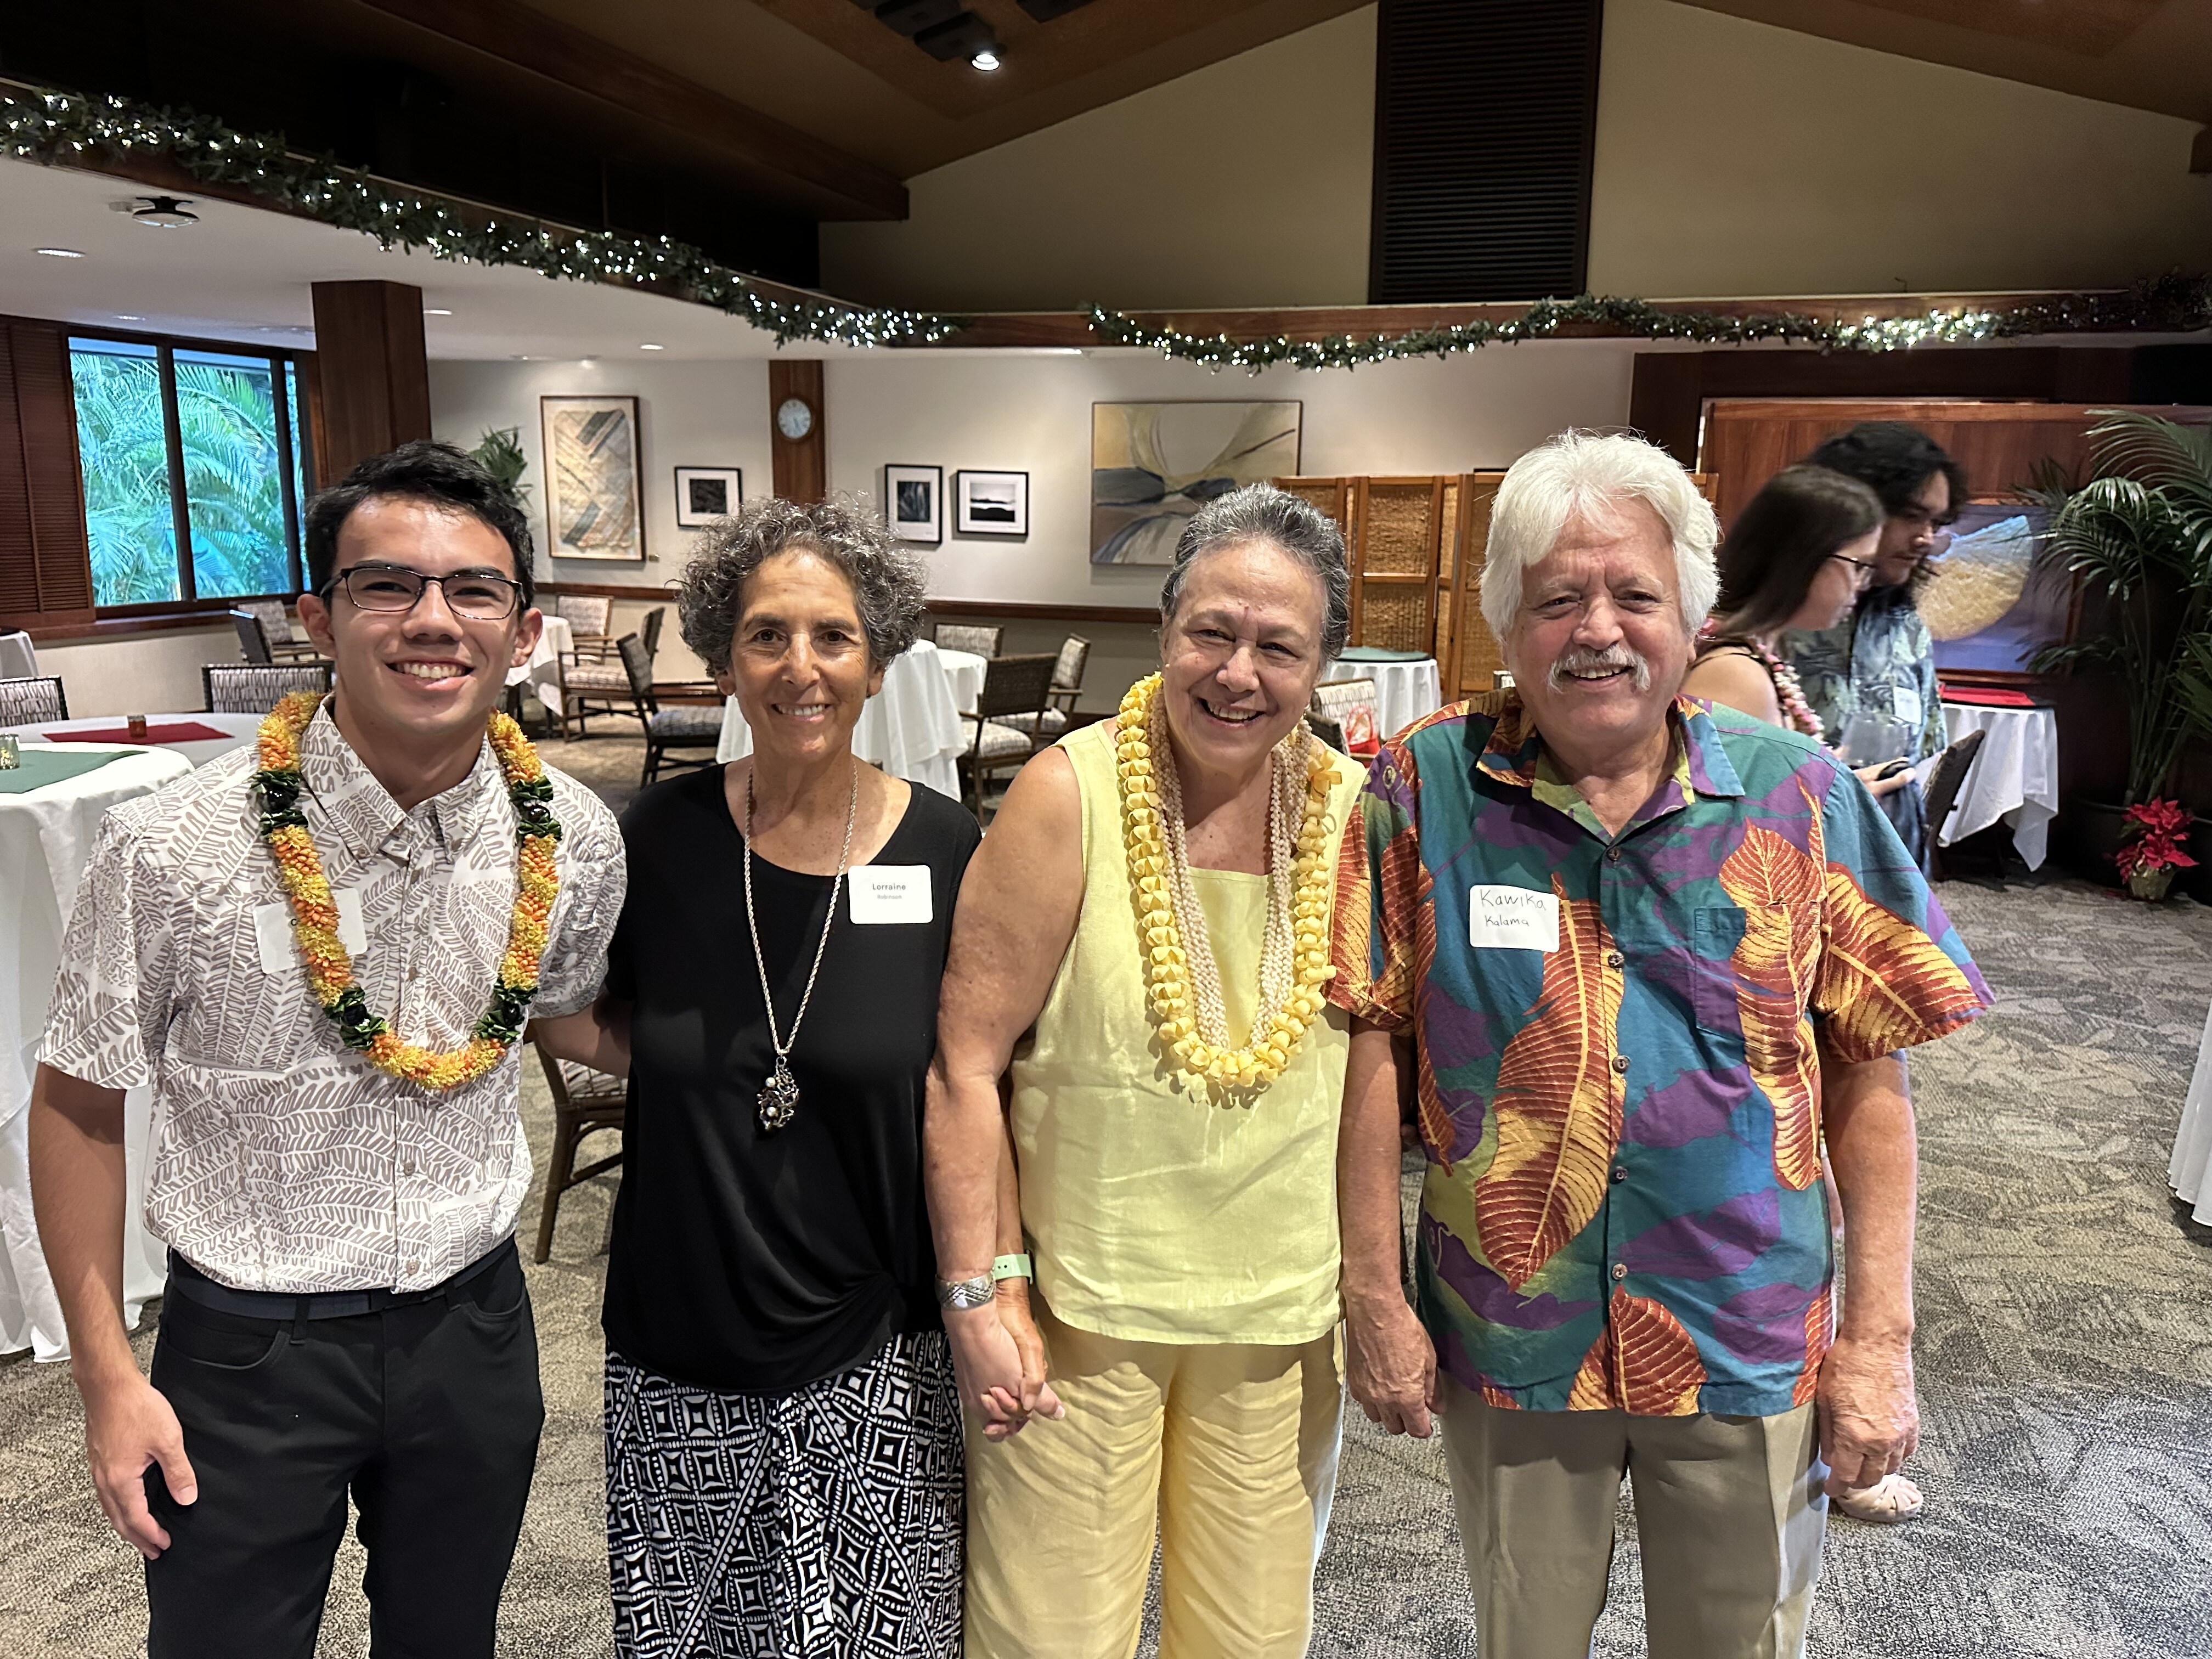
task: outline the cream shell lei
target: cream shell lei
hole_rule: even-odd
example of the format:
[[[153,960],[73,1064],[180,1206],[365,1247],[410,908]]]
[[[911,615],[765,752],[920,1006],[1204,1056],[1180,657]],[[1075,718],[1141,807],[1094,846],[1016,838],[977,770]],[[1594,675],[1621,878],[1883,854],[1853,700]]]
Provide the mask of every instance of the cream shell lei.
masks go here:
[[[1262,953],[1261,1000],[1246,1047],[1230,1046],[1222,1012],[1219,978],[1182,848],[1185,828],[1157,673],[1133,686],[1120,706],[1115,743],[1127,857],[1148,997],[1160,1037],[1187,1074],[1224,1088],[1254,1090],[1278,1079],[1326,1002],[1321,988],[1332,977],[1327,933],[1334,870],[1324,829],[1334,769],[1328,750],[1300,726],[1274,750],[1270,789],[1270,913]],[[1295,816],[1298,824],[1294,841],[1288,827]],[[1192,919],[1188,933],[1179,916]]]

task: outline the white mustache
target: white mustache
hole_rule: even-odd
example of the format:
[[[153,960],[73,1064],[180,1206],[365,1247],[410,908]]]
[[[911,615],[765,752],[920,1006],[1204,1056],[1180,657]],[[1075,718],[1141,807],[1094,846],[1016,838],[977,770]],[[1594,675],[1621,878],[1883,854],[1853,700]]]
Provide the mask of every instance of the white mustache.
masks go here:
[[[1640,693],[1650,690],[1651,677],[1648,660],[1640,653],[1623,644],[1599,652],[1574,648],[1556,659],[1547,672],[1547,684],[1553,692],[1560,690],[1569,673],[1592,672],[1624,669],[1632,672],[1636,690]]]

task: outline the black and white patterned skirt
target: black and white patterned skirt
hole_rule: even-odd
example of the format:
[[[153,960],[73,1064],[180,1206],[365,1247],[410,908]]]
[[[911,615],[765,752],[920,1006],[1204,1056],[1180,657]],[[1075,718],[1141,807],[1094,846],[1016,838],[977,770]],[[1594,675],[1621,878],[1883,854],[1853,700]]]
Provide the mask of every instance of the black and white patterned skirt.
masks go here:
[[[961,1644],[964,1465],[959,1409],[944,1333],[902,1334],[864,1364],[779,1397],[725,1393],[674,1382],[609,1352],[605,1378],[608,1535],[617,1652],[625,1659],[957,1659]]]

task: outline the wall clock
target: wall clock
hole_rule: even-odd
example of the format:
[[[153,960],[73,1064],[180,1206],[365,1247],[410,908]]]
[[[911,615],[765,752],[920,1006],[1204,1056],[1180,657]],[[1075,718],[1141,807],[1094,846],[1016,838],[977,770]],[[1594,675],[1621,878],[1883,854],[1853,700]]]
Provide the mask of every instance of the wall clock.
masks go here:
[[[805,399],[796,397],[784,398],[775,410],[775,423],[781,435],[787,440],[795,442],[804,440],[812,429],[814,423],[814,410]]]

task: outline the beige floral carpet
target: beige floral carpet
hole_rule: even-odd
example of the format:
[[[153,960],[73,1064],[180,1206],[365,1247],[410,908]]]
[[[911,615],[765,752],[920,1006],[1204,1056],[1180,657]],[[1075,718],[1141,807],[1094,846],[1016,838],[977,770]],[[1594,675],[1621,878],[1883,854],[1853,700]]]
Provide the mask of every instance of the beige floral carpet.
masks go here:
[[[2167,1148],[2212,993],[2212,912],[2185,902],[2154,912],[2075,883],[1984,886],[1954,881],[1942,893],[2002,1002],[1971,1031],[1915,1056],[1923,1158],[1917,1344],[1926,1438],[1912,1471],[1929,1494],[1927,1516],[1903,1528],[1832,1524],[1811,1650],[1826,1659],[2212,1659],[2212,1240],[2179,1220],[2163,1184]],[[538,1478],[505,1607],[502,1654],[594,1656],[609,1651],[599,1496],[597,1303],[609,1189],[600,1182],[567,1196],[551,1261],[532,1270],[550,1414]],[[83,1478],[75,1397],[63,1368],[0,1361],[0,1656],[127,1656],[141,1650],[144,1600],[136,1559],[106,1530]],[[1380,1436],[1353,1413],[1317,1599],[1315,1656],[1472,1656],[1475,1635],[1437,1448]],[[1594,1650],[1608,1659],[1642,1654],[1635,1527],[1624,1507],[1612,1597]],[[338,1563],[321,1652],[367,1654],[360,1555],[350,1544]],[[534,1139],[542,1149],[550,1122],[536,1077],[527,1097]]]

